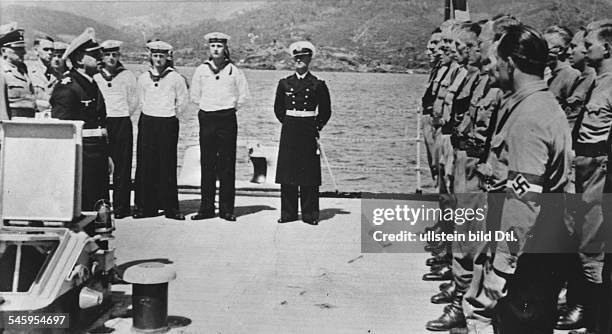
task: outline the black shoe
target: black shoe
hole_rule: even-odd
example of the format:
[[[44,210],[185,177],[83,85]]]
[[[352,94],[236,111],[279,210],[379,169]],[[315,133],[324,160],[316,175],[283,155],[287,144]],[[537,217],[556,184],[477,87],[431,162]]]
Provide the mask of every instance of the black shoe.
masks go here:
[[[131,216],[131,212],[129,211],[116,211],[118,212],[114,212],[114,218],[117,219],[121,219],[126,217]]]
[[[190,219],[193,220],[197,220],[210,219],[216,217],[216,216],[214,213],[210,214],[197,213],[193,215],[192,215]]]
[[[143,212],[143,211],[136,210],[132,213],[132,217],[135,219],[137,219],[153,217],[158,216],[156,215],[158,214],[149,212],[147,213]]]
[[[220,214],[220,216],[221,218],[227,221],[235,222],[236,220],[236,216],[234,214],[228,213],[224,213]]]
[[[450,285],[452,286],[447,290],[442,291],[437,294],[432,296],[430,299],[431,303],[436,304],[442,304],[451,303],[452,301],[455,290],[454,285]]]
[[[178,220],[185,220],[185,217],[183,213],[177,212],[172,211],[170,212],[165,212],[165,217],[169,219]]]
[[[440,271],[446,268],[450,268],[450,264],[437,264],[432,266],[431,265],[430,270],[431,272],[435,272]]]
[[[442,283],[439,285],[439,289],[440,291],[444,291],[449,289],[452,288],[453,284],[452,280],[451,282],[446,282]]]
[[[437,257],[432,257],[427,259],[426,261],[426,265],[429,266],[439,265],[442,264],[446,265],[451,263],[451,259],[447,256],[435,256]]]
[[[450,305],[444,309],[444,313],[438,318],[434,320],[429,321],[426,325],[426,329],[433,331],[448,331],[454,328],[462,328],[466,327],[466,323],[461,304],[462,297],[455,296],[451,305]]]
[[[423,275],[422,279],[426,281],[437,281],[448,280],[452,280],[452,273],[451,269],[445,268],[446,269],[441,269],[438,271],[427,273]]]
[[[565,308],[563,313],[560,314],[557,322],[554,328],[561,330],[567,330],[578,329],[584,327],[584,307],[581,305],[570,305]]]
[[[296,217],[292,218],[279,218],[277,221],[277,223],[281,224],[285,223],[294,222],[292,221],[296,221],[299,219]]]
[[[304,223],[315,226],[318,225],[318,219],[313,219],[315,220],[303,220]]]

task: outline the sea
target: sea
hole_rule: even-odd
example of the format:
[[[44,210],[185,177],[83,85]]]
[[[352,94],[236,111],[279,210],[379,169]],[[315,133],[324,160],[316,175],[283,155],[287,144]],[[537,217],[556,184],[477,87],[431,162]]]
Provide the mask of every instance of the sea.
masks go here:
[[[321,145],[327,160],[321,159],[322,175],[322,191],[390,193],[414,193],[418,189],[416,173],[417,159],[420,158],[422,170],[420,188],[425,192],[433,192],[433,182],[428,169],[425,148],[421,142],[420,157],[416,156],[417,115],[416,111],[428,76],[420,74],[317,72],[312,74],[325,81],[330,90],[332,105],[332,117],[321,133]],[[288,71],[257,70],[243,69],[248,81],[250,92],[249,102],[237,113],[238,127],[236,179],[247,181],[253,177],[253,167],[249,158],[249,148],[256,146],[278,146],[281,127],[273,112],[273,104],[278,81],[293,73]],[[199,145],[198,107],[193,104],[178,115],[180,126],[178,154],[179,173],[182,165],[185,149]],[[175,69],[190,82],[196,67],[179,67]],[[127,68],[139,74],[146,70],[146,65],[126,64]],[[136,126],[138,115],[134,115],[133,119]]]

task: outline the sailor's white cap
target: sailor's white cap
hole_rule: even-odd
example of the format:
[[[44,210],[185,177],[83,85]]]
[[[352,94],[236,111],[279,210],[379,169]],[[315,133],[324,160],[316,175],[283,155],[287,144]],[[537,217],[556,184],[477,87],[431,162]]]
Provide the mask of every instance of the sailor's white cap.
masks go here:
[[[156,40],[158,41],[151,41],[147,43],[146,44],[147,49],[152,53],[168,53],[173,50],[173,46],[168,43],[163,41]]]
[[[120,46],[124,43],[122,41],[114,40],[107,40],[101,43],[102,50],[106,52],[119,51]]]
[[[224,33],[220,32],[212,32],[205,35],[204,38],[208,43],[227,43],[231,38],[230,36]]]
[[[292,43],[289,47],[289,52],[293,57],[298,56],[309,55],[312,57],[314,57],[316,53],[316,49],[315,47],[311,42],[307,41],[299,41]]]
[[[66,59],[73,53],[78,50],[87,52],[97,50],[98,50],[102,47],[96,42],[95,36],[95,32],[94,28],[89,27],[84,30],[82,34],[73,39],[64,53],[61,59]]]

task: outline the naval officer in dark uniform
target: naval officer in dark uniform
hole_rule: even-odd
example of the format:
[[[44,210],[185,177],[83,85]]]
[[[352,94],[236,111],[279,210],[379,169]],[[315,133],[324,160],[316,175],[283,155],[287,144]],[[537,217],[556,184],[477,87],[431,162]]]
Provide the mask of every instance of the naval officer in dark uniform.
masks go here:
[[[73,68],[63,76],[53,90],[50,100],[52,117],[58,119],[83,121],[83,163],[82,186],[82,209],[86,211],[94,211],[96,202],[101,199],[109,200],[109,162],[108,145],[105,125],[106,121],[106,110],[103,97],[93,77],[98,71],[98,64],[101,60],[101,46],[96,42],[94,28],[87,28],[84,33],[73,40],[63,55],[63,59],[70,58]]]
[[[303,222],[317,226],[319,217],[319,187],[321,183],[321,170],[318,143],[319,133],[331,117],[331,109],[330,94],[325,82],[312,75],[308,70],[311,60],[315,53],[315,48],[310,42],[302,41],[291,44],[289,50],[295,61],[296,73],[279,81],[274,106],[275,115],[282,125],[276,177],[276,182],[281,184],[281,216],[277,223],[283,223],[298,220],[298,196],[300,199]]]

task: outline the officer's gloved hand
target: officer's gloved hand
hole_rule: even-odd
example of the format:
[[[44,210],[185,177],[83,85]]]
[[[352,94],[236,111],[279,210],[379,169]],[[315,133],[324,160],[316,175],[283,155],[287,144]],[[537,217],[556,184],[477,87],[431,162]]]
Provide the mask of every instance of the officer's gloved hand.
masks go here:
[[[486,263],[484,269],[485,273],[484,274],[483,286],[485,294],[487,297],[494,301],[501,299],[507,295],[506,282],[506,278],[502,277],[498,273],[493,267],[491,263]]]

